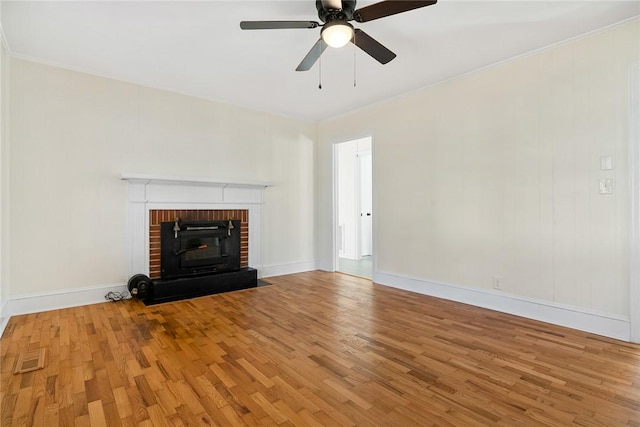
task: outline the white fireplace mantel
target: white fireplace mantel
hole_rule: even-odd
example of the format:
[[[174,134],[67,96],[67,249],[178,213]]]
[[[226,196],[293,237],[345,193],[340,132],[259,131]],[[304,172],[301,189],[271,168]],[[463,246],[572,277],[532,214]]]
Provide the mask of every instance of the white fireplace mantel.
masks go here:
[[[121,179],[131,181],[154,182],[163,183],[203,185],[218,186],[241,186],[261,188],[272,186],[275,184],[269,182],[240,180],[235,179],[231,180],[227,179],[218,179],[195,177],[183,177],[156,175],[152,175],[129,173],[121,173]]]
[[[267,182],[186,177],[177,177],[128,173],[121,173],[121,179],[128,181],[127,232],[129,259],[129,277],[135,274],[149,274],[149,211],[159,209],[186,210],[200,209],[205,210],[228,209],[249,210],[249,266],[257,269],[260,277],[262,268],[262,236],[263,222],[262,215],[263,195],[265,188],[275,185]]]

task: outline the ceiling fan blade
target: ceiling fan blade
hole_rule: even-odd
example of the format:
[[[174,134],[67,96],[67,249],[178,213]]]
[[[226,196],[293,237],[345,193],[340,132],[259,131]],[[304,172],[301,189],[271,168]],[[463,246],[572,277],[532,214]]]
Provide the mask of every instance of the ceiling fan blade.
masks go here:
[[[320,24],[314,21],[240,21],[240,28],[244,30],[278,29],[308,29],[317,28]]]
[[[342,8],[342,0],[322,0],[322,3],[325,10],[330,10],[328,9],[337,10],[341,10]]]
[[[386,64],[395,58],[396,54],[391,51],[360,29],[355,29],[355,34],[352,40],[353,43],[365,52],[382,64]]]
[[[314,45],[311,49],[303,59],[296,69],[296,71],[308,71],[315,63],[326,49],[328,46],[321,37]]]
[[[366,22],[392,15],[431,5],[436,4],[438,0],[414,1],[388,0],[386,1],[382,1],[359,9],[354,12],[354,19],[358,22]]]

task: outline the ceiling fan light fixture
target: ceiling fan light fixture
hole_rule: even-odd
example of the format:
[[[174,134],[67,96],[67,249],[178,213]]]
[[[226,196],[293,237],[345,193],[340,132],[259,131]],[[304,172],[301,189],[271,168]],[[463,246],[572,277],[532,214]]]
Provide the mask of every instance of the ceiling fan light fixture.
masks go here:
[[[335,48],[339,48],[344,46],[352,40],[354,34],[354,30],[352,25],[345,21],[333,21],[324,25],[321,32],[321,36],[325,43],[330,46]]]

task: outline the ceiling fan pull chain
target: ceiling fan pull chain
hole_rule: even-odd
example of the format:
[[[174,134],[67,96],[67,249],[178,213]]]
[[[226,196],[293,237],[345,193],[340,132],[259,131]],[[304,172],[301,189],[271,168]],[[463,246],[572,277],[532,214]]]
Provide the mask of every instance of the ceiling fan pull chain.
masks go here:
[[[356,35],[354,32],[353,39],[353,62],[354,68],[353,79],[353,85],[355,89],[356,85]]]
[[[320,51],[319,60],[319,84],[318,88],[321,89],[322,89],[322,82],[321,84],[322,76],[322,55],[321,57],[322,50],[319,44],[318,46],[318,50]]]

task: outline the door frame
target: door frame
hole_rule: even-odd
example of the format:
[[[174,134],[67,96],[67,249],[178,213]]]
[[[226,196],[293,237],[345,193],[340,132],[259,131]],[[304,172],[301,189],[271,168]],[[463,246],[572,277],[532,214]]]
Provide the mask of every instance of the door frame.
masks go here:
[[[630,342],[640,343],[640,62],[631,65],[630,74],[629,137],[629,159],[630,201],[631,209],[630,218],[631,222],[630,227],[629,279],[630,321]]]
[[[371,187],[371,213],[373,216],[373,158],[372,149],[359,152],[357,152],[356,174],[357,178],[357,210],[360,214],[360,218],[357,218],[356,237],[356,254],[358,259],[361,260],[363,251],[362,244],[362,237],[363,233],[362,226],[362,219],[361,217],[363,213],[362,204],[362,174],[361,176],[362,168],[362,155],[368,155],[371,159],[371,171],[370,175]],[[373,217],[371,217],[372,222],[371,243],[372,248],[371,252],[373,252]]]

